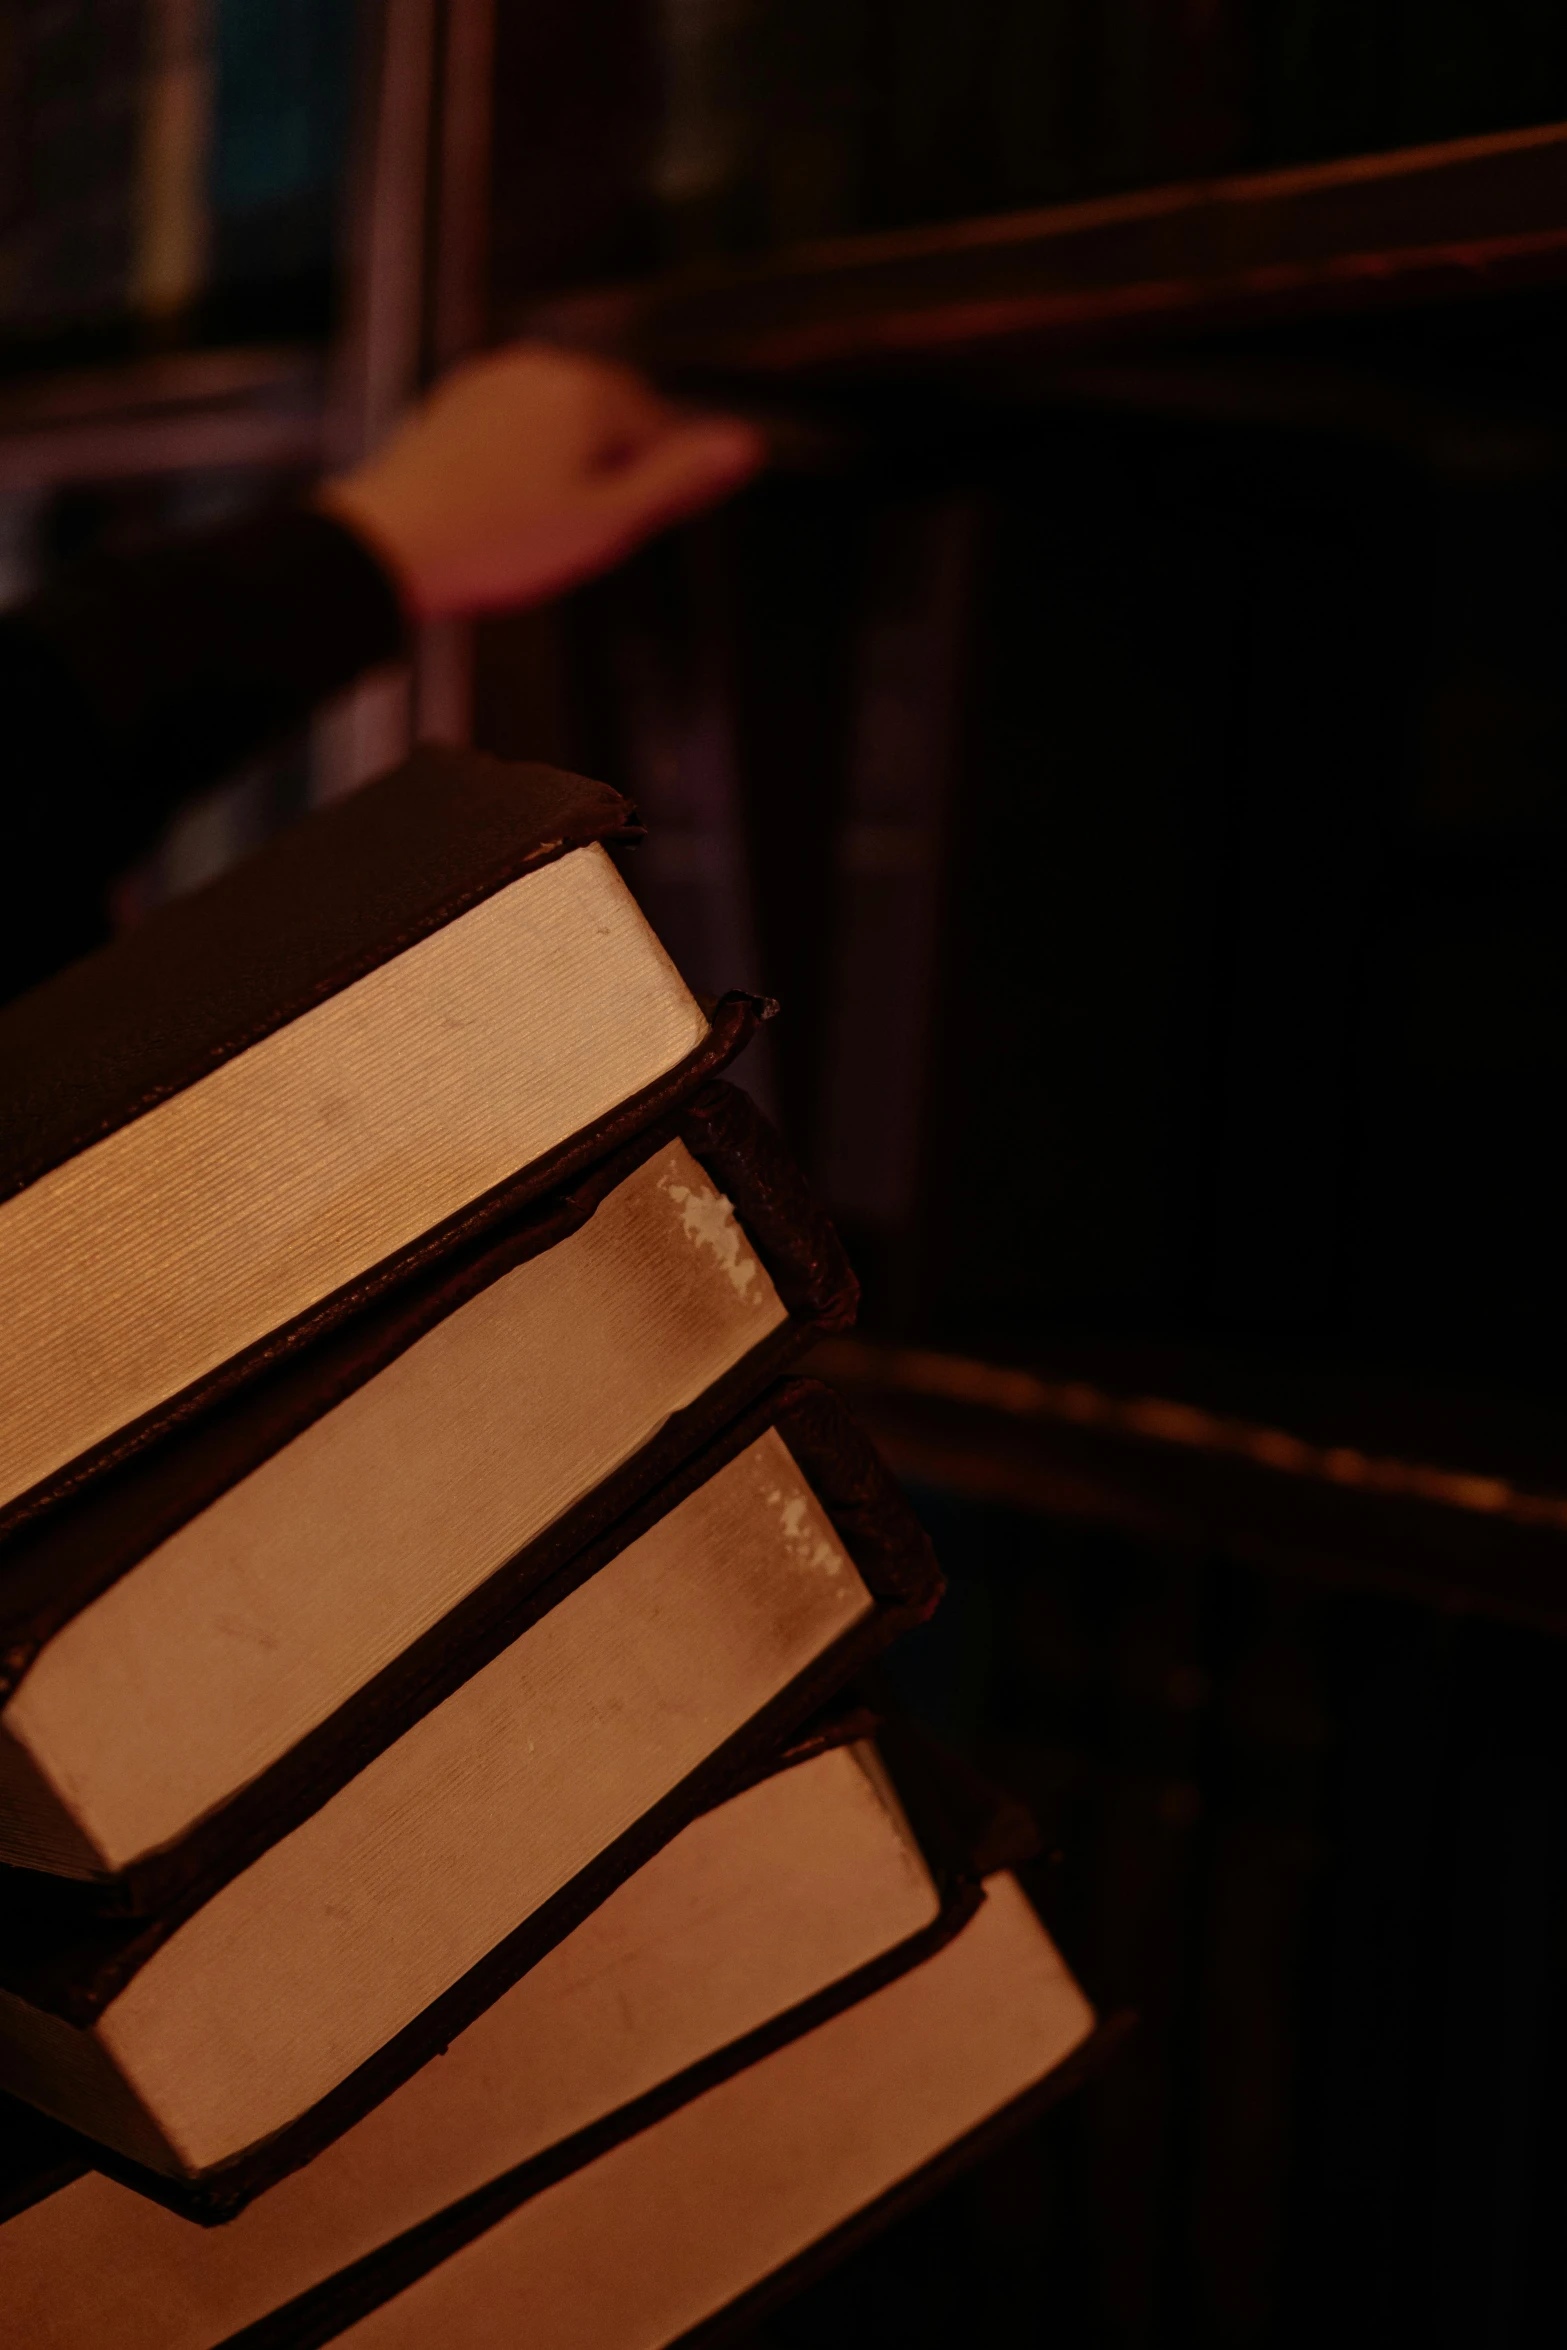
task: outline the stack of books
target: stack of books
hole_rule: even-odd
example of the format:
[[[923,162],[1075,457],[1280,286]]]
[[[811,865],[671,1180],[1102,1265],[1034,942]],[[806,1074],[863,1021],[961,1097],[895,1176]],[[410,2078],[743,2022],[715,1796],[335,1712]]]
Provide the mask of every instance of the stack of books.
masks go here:
[[[919,1741],[846,1700],[850,1678],[940,1593],[920,1527],[837,1402],[790,1366],[854,1310],[853,1276],[774,1134],[717,1071],[750,1035],[761,1006],[689,995],[608,854],[636,828],[617,794],[555,771],[430,750],[0,1016],[0,2091],[0,2341],[191,2350],[221,2343],[665,2345],[747,2310],[1082,2062],[1095,2020],[1010,1871],[1028,1849],[1020,1817]]]

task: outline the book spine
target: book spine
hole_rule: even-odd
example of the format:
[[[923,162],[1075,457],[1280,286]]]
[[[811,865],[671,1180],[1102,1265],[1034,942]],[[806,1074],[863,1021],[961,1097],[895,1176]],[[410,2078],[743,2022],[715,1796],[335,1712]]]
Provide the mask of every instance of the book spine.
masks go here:
[[[661,0],[657,10],[663,84],[663,112],[651,161],[651,188],[660,213],[664,241],[672,260],[688,260],[732,250],[749,242],[750,178],[755,135],[749,52],[759,10],[756,0]]]
[[[191,307],[205,286],[212,237],[207,192],[213,109],[212,0],[149,0],[148,59],[142,114],[132,275],[132,306],[152,323],[177,318]]]
[[[837,909],[816,1176],[830,1210],[876,1229],[903,1230],[914,1217],[920,1175],[920,1136],[935,985],[948,809],[957,743],[965,630],[979,524],[978,503],[961,495],[894,508],[875,527],[870,556],[868,608],[862,626],[845,814],[836,849]]]
[[[0,215],[0,329],[30,339],[116,321],[128,307],[132,270],[131,232],[142,107],[146,24],[143,0],[14,0],[0,15],[0,100],[9,119],[3,122],[8,203]]]
[[[757,930],[729,687],[721,551],[715,534],[697,530],[655,551],[625,608],[612,654],[618,681],[627,788],[649,825],[649,836],[626,872],[639,903],[692,992],[709,998],[728,988],[763,993]],[[770,1112],[775,1107],[769,1043],[764,1034],[755,1039],[728,1074]]]

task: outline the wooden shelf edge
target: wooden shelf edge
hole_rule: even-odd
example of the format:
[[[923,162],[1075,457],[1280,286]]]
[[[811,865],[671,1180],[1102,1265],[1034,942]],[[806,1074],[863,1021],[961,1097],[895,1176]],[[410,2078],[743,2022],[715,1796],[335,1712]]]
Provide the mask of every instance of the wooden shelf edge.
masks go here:
[[[1026,1370],[857,1339],[833,1339],[815,1349],[806,1368],[837,1387],[899,1475],[916,1484],[1246,1564],[1567,1635],[1567,1495],[1448,1465],[1381,1455],[1220,1413],[1178,1396],[1119,1394],[1085,1380],[1041,1378]]]
[[[291,469],[319,462],[327,424],[327,363],[317,347],[269,346],[190,352],[0,384],[0,491],[42,490],[64,481],[90,481],[227,466]]]
[[[1557,125],[1268,173],[1191,183],[1034,211],[798,248],[751,263],[671,273],[636,285],[589,290],[525,308],[510,322],[516,329],[629,357],[665,375],[807,379],[957,360],[1018,349],[1075,351],[1143,334],[1404,302],[1462,300],[1501,287],[1567,283],[1567,125]]]

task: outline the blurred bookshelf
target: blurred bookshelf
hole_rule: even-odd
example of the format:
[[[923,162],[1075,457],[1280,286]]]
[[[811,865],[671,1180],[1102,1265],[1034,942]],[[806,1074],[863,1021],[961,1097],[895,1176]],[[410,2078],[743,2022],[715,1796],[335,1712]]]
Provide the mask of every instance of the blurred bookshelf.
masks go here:
[[[761,2330],[753,2346],[951,2339],[961,2307],[988,2342],[1148,2350],[1291,2350],[1321,2337],[1530,2343],[1566,2323],[1551,2214],[1563,2165],[1567,1523],[1559,1079],[1567,1069],[1567,705],[1558,650],[1567,621],[1567,38],[1547,7],[936,5],[668,9],[642,47],[626,39],[578,174],[547,126],[581,63],[550,9],[499,27],[490,324],[637,363],[678,396],[737,403],[773,436],[772,476],[560,607],[478,630],[473,723],[490,748],[574,763],[630,789],[667,847],[628,872],[697,985],[730,968],[780,999],[760,1088],[837,1216],[866,1286],[861,1326],[811,1363],[839,1387],[923,1510],[953,1583],[939,1625],[899,1666],[899,1694],[1028,1796],[1046,1832],[1051,1913],[1088,1979],[1143,2018],[1117,2075],[930,2215]]]
[[[347,181],[371,26],[351,0],[17,0],[6,13],[1,57],[7,168],[0,218],[0,352],[7,377],[136,359],[149,354],[330,338],[338,319]]]
[[[269,463],[312,454],[274,415],[323,403],[320,366],[400,267],[406,387],[459,349],[527,327],[623,354],[674,382],[781,393],[1143,348],[1276,323],[1435,307],[1560,286],[1567,274],[1566,128],[1538,114],[1567,99],[1567,42],[1551,33],[1552,11],[1522,7],[1443,96],[1414,49],[1324,97],[1348,69],[1326,11],[1283,11],[1252,38],[1244,104],[1223,6],[1187,11],[1188,114],[1161,132],[1154,96],[1126,94],[1164,56],[1151,32],[1139,50],[1104,7],[1095,41],[1071,38],[1070,6],[998,11],[1007,28],[981,89],[955,71],[979,43],[941,6],[907,11],[898,27],[867,6],[845,10],[839,48],[808,8],[791,29],[768,7],[607,5],[602,26],[571,31],[562,8],[466,0],[19,0],[6,35],[4,90],[15,153],[0,219],[0,430],[15,467],[54,477],[74,460],[56,425],[127,416],[126,470],[170,467],[180,421]],[[1520,126],[1416,143],[1389,134],[1444,117],[1523,116]],[[920,98],[919,59],[928,78],[953,65],[944,111],[932,96],[922,143],[895,121]],[[1002,211],[983,198],[1036,184],[1063,199]],[[376,178],[377,145],[395,154],[401,206]],[[1200,177],[1168,172],[1196,136]],[[1364,152],[1343,151],[1356,127],[1385,135]],[[1261,152],[1289,157],[1272,168],[1227,167]],[[1009,150],[995,128],[1009,108],[1021,127]]]
[[[1394,1035],[1436,973],[1450,919],[1479,963],[1543,953],[1533,895],[1561,870],[1563,800],[1544,617],[1563,597],[1554,552],[1567,459],[1567,127],[1548,124],[702,261],[497,307],[503,323],[643,365],[676,392],[748,405],[772,431],[781,476],[747,505],[545,624],[495,632],[492,666],[525,680],[510,703],[491,674],[484,715],[496,743],[569,745],[658,805],[660,760],[646,760],[648,674],[726,767],[711,823],[748,841],[757,977],[790,1007],[774,1041],[775,1101],[857,1245],[874,1339],[1012,1368],[1085,1327],[1105,1359],[1161,1344],[1176,1397],[1202,1347],[1254,1382],[1302,1360],[1322,1394],[1370,1373],[1406,1390],[1415,1452],[1480,1477],[1476,1428],[1559,1386],[1550,1331],[1565,1276],[1545,1212],[1486,1193],[1480,1096],[1508,1091],[1503,997],[1475,1014],[1493,1037],[1464,1074]],[[1003,1279],[951,1233],[970,1129],[993,1222],[1023,1232]],[[1065,1005],[1125,1074],[1121,1089],[1069,1056],[1051,1077]],[[1214,1456],[1204,1471],[1216,1538],[1236,1460]],[[1268,1059],[1307,1052],[1294,1111]],[[1416,1130],[1448,1221],[1419,1202]],[[918,1403],[927,1438],[953,1405],[936,1385]],[[1030,958],[1031,924],[1061,928],[1067,947]],[[1129,1027],[1137,983],[1165,1042]],[[1447,1172],[1437,1130],[1450,1114],[1466,1131]],[[1516,780],[1484,772],[1493,722]],[[1268,743],[1273,691],[1299,738]],[[954,1451],[982,1481],[975,1421]],[[1115,1262],[1108,1219],[1137,1234]],[[680,766],[664,713],[662,768]],[[873,965],[899,977],[866,997]]]

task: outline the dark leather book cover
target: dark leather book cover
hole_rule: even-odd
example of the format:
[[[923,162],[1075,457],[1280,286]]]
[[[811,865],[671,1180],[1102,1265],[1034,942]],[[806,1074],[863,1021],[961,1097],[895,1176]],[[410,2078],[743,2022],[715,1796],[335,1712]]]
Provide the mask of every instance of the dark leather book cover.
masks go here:
[[[702,1447],[820,1332],[852,1322],[858,1289],[835,1234],[771,1127],[736,1088],[714,1082],[579,1178],[435,1264],[358,1317],[242,1389],[184,1431],[89,1486],[79,1497],[0,1540],[0,1696],[10,1696],[49,1637],[178,1529],[492,1282],[567,1238],[636,1167],[674,1138],[682,1142],[728,1198],[791,1317],[703,1395],[667,1420],[656,1436],[503,1566],[287,1754],[181,1838],[107,1884],[58,1885],[60,1900],[105,1913],[144,1913],[176,1902],[198,1883],[209,1889],[287,1832],[448,1689],[467,1658],[494,1653],[493,1635],[520,1601]],[[32,1873],[0,1865],[0,1897],[24,1898]]]
[[[935,1883],[941,1910],[929,1925],[869,1962],[417,2225],[230,2337],[223,2350],[280,2350],[326,2342],[538,2192],[932,1956],[971,1919],[982,1898],[981,1879],[992,1870],[1028,1859],[1038,1841],[1025,1811],[910,1724],[861,1705],[830,1708],[730,1788],[793,1766],[834,1745],[872,1735]],[[46,2197],[95,2164],[99,2150],[15,2102],[0,2097],[0,2219]]]
[[[609,788],[551,768],[502,762],[475,752],[426,745],[395,771],[282,835],[250,859],[0,1011],[0,1212],[6,1200],[526,875],[586,845],[634,842],[642,833],[630,803]],[[697,1089],[746,1042],[763,1008],[748,998],[724,998],[714,1009],[707,1039],[655,1083],[422,1236],[4,1505],[0,1531],[40,1512],[385,1292],[393,1282],[457,1249],[590,1164]]]
[[[93,2167],[95,2149],[74,2131],[9,2096],[0,2095],[0,2224],[57,2191]]]
[[[873,1611],[840,1637],[783,1691],[354,2073],[282,2131],[197,2179],[175,2180],[98,2148],[97,2166],[183,2213],[211,2224],[231,2216],[257,2193],[308,2160],[404,2080],[562,1938],[697,1813],[725,1797],[903,1629],[928,1617],[942,1591],[942,1579],[924,1532],[870,1447],[829,1391],[812,1382],[792,1379],[779,1385],[598,1540],[529,1592],[491,1630],[482,1648],[431,1679],[424,1704],[438,1702],[768,1429],[776,1429],[826,1511],[875,1603]],[[166,1940],[235,1870],[230,1863],[210,1881],[195,1881],[165,1909],[149,1919],[91,1920],[55,1882],[16,1875],[18,1890],[0,1921],[0,1988],[82,2029],[91,2025]],[[344,1779],[373,1758],[381,1742],[366,1737]]]

